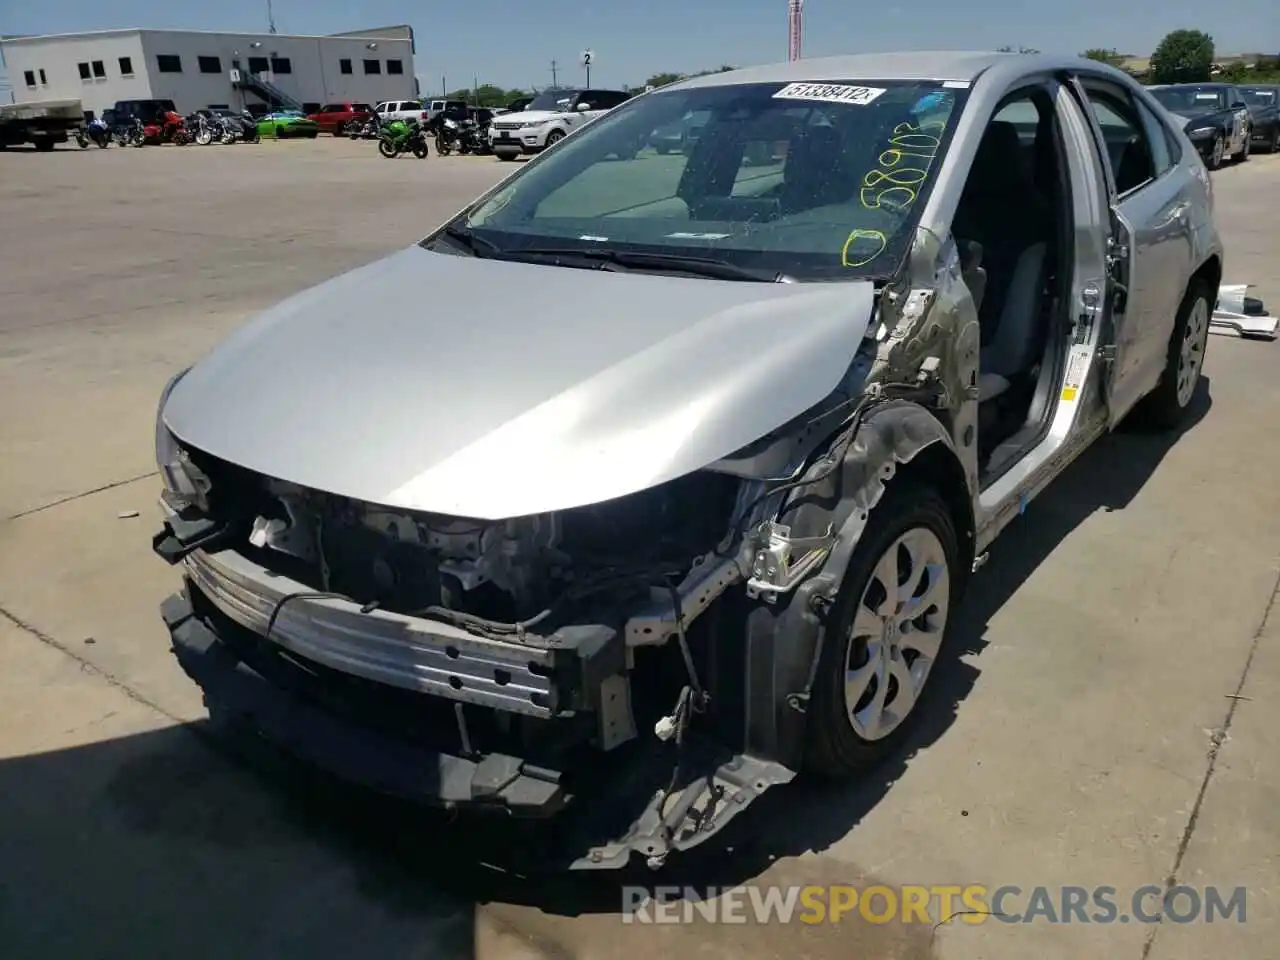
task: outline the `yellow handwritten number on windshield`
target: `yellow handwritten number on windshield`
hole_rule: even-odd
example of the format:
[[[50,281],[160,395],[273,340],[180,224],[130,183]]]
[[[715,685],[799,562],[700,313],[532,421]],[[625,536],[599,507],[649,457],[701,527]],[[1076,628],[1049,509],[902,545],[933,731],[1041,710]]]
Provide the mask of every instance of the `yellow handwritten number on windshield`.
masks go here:
[[[849,235],[844,244],[842,251],[842,266],[854,268],[865,266],[881,254],[887,246],[887,239],[883,233],[877,230],[865,229],[855,229]],[[869,253],[854,254],[850,250],[861,241],[867,241]]]

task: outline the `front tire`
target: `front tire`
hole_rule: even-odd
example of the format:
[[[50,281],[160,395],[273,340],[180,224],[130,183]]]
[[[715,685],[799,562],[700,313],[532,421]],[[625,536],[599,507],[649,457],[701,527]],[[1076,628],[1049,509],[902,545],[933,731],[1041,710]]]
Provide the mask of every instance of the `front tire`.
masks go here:
[[[394,159],[398,155],[398,151],[392,143],[385,139],[379,141],[379,151],[382,156],[388,159]]]
[[[1134,411],[1138,423],[1158,430],[1173,429],[1183,422],[1193,400],[1203,367],[1215,294],[1204,281],[1196,280],[1191,284],[1180,305],[1168,348],[1166,367],[1156,388],[1137,405]]]
[[[890,485],[874,510],[855,549],[827,628],[809,708],[805,768],[829,779],[849,779],[867,771],[898,746],[916,720],[927,683],[942,654],[954,604],[960,595],[958,537],[950,510],[937,490],[905,480]]]
[[[545,142],[545,148],[550,148],[565,138],[566,134],[560,130],[552,130],[547,136]]]
[[[412,151],[414,156],[419,159],[426,159],[429,155],[429,151],[426,142],[416,142],[413,146]]]
[[[1206,164],[1209,170],[1218,170],[1221,166],[1223,161],[1225,146],[1225,139],[1221,134],[1217,134],[1213,141],[1209,157],[1206,162]]]

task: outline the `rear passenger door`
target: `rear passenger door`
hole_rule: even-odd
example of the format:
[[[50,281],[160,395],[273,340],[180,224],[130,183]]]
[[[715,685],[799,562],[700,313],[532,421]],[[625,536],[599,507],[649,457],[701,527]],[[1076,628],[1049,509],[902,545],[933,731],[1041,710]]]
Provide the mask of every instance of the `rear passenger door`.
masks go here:
[[[1170,338],[1192,265],[1193,245],[1189,183],[1182,167],[1175,163],[1176,140],[1168,134],[1162,120],[1124,87],[1104,78],[1085,75],[1074,88],[1085,99],[1099,155],[1107,172],[1113,222],[1112,244],[1108,260],[1116,295],[1123,298],[1125,321],[1115,332],[1108,382],[1109,417],[1113,426],[1157,383],[1165,368]]]

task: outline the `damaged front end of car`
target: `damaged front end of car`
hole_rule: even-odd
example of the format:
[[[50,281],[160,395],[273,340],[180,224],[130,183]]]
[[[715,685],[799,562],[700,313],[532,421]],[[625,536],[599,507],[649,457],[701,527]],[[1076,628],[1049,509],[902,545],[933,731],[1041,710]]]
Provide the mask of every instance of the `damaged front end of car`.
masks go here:
[[[834,387],[747,446],[670,479],[601,501],[503,519],[478,519],[370,502],[268,475],[180,439],[162,416],[176,377],[163,397],[156,432],[166,517],[153,549],[184,574],[184,587],[162,609],[180,665],[202,687],[210,713],[237,717],[305,760],[378,791],[450,809],[474,808],[560,824],[557,867],[618,869],[636,854],[651,866],[712,837],[768,788],[790,781],[803,766],[805,707],[830,611],[861,528],[896,470],[914,468],[944,472],[964,513],[971,469],[954,441],[970,424],[978,339],[971,311],[953,248],[946,256],[923,230],[912,260],[930,285],[901,282],[878,286]]]

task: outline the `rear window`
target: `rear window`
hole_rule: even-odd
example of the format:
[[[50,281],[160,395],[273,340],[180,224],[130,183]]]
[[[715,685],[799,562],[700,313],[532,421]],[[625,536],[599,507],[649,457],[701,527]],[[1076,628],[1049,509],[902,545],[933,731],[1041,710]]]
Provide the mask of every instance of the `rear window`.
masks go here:
[[[324,104],[318,112],[323,113],[341,112],[343,110],[343,106],[339,104]]]

